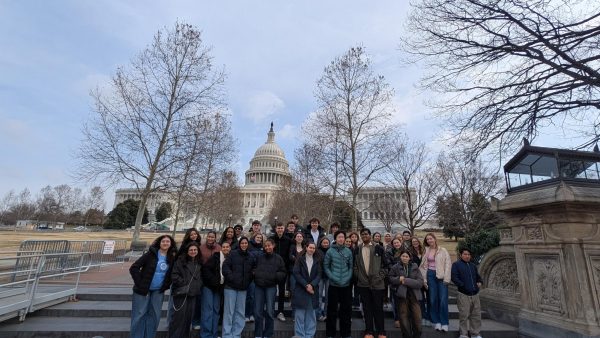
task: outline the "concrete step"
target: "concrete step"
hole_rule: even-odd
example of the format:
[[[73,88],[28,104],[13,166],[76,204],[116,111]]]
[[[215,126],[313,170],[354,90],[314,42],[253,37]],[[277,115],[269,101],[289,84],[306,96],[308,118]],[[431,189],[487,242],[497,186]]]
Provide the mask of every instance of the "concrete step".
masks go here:
[[[98,300],[80,300],[76,302],[68,302],[60,304],[36,311],[35,314],[39,316],[62,317],[125,317],[130,316],[131,310],[131,301],[118,301],[108,300],[104,301]],[[457,305],[451,304],[449,307],[449,319],[458,319],[458,312]],[[286,302],[286,307],[284,313],[286,317],[291,317],[291,311],[290,304]],[[353,318],[362,318],[361,311],[353,310]],[[166,300],[163,304],[163,316],[166,316],[168,304]],[[385,311],[386,318],[393,318],[391,311]],[[482,311],[482,318],[489,319],[489,315]]]
[[[98,336],[106,338],[125,338],[129,336],[130,318],[126,317],[113,317],[109,318],[101,317],[48,317],[35,315],[27,318],[24,323],[19,323],[14,320],[0,324],[0,336],[4,338],[52,338],[56,337],[87,338]],[[489,338],[514,338],[519,337],[514,327],[489,320],[483,320],[482,336]],[[458,336],[458,320],[450,320],[450,331],[446,333],[437,332],[430,327],[423,328],[423,337],[434,338],[446,338]],[[289,338],[293,336],[293,321],[280,322],[275,320],[275,334],[272,338]],[[362,338],[364,323],[359,319],[352,319],[352,338]],[[402,337],[399,329],[394,328],[392,320],[386,319],[386,330],[389,337]],[[162,317],[157,337],[167,337],[166,319]],[[245,326],[242,338],[253,338],[253,324],[249,323]],[[325,323],[318,322],[316,338],[325,338]]]

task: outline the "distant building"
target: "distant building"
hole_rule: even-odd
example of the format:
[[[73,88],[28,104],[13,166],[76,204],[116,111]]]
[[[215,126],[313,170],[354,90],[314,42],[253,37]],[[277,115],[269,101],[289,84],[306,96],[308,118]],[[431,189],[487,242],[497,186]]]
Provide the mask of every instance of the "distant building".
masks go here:
[[[377,231],[381,232],[385,230],[385,225],[390,225],[393,231],[404,230],[406,225],[402,217],[407,211],[407,204],[400,188],[378,187],[363,187],[357,197],[357,201],[355,206],[361,217],[363,225],[373,231]],[[346,195],[345,200],[352,204],[352,196]],[[411,195],[414,194],[414,190],[411,190]]]
[[[165,202],[169,202],[173,205],[176,205],[172,199],[170,194],[166,192],[152,192],[148,198],[146,204],[149,214],[154,214],[161,204]],[[134,188],[127,188],[125,189],[119,189],[115,191],[115,199],[113,209],[120,203],[130,199],[137,201],[141,200],[141,190]]]
[[[242,209],[243,215],[240,223],[246,227],[250,225],[254,220],[258,220],[264,223],[268,222],[267,217],[271,210],[275,192],[281,189],[283,184],[291,179],[288,162],[285,157],[284,151],[280,147],[275,141],[275,133],[273,130],[273,123],[271,123],[271,127],[267,135],[267,141],[257,149],[250,163],[250,167],[245,174],[245,183],[241,190],[243,197],[243,202]]]

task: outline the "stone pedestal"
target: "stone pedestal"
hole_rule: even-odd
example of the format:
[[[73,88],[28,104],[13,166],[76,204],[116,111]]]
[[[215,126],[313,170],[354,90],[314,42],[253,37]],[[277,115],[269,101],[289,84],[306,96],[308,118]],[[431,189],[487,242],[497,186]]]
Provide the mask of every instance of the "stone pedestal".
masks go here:
[[[511,193],[505,199],[492,201],[493,207],[505,215],[508,227],[501,230],[501,246],[487,253],[479,267],[486,287],[481,294],[484,307],[494,319],[518,325],[520,335],[524,337],[556,338],[575,337],[600,337],[600,186],[577,185],[564,182],[557,183]]]

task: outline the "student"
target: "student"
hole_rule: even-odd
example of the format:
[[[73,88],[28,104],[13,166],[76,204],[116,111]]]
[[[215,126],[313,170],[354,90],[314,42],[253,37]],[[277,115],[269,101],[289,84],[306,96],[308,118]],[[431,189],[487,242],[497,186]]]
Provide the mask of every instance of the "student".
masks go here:
[[[237,249],[237,246],[238,240],[235,235],[235,229],[231,227],[227,227],[223,232],[219,241],[219,245],[223,246],[221,245],[225,242],[229,243],[232,249],[233,250]]]
[[[482,279],[479,274],[475,265],[471,261],[471,253],[469,249],[463,248],[460,251],[460,259],[453,263],[451,270],[451,280],[457,286],[458,290],[457,304],[459,313],[459,322],[460,338],[467,338],[470,330],[471,337],[476,338],[481,338],[480,334],[481,324],[481,309],[479,295],[479,291],[482,285]]]
[[[316,218],[312,218],[309,225],[304,232],[304,236],[307,243],[310,242],[318,243],[321,238],[325,236],[324,230],[320,225],[320,221]]]
[[[335,222],[330,225],[329,232],[326,237],[330,240],[329,241],[330,244],[334,242],[334,235],[340,228],[340,224],[336,222]]]
[[[376,336],[379,338],[386,338],[384,323],[383,302],[385,294],[385,282],[387,271],[387,267],[383,246],[373,243],[370,229],[365,228],[360,231],[362,241],[359,245],[355,254],[354,268],[354,275],[356,279],[356,288],[360,296],[365,322],[365,338],[372,338]]]
[[[222,329],[223,333],[222,338],[240,338],[245,322],[245,311],[246,291],[248,287],[253,280],[253,271],[255,267],[255,257],[248,252],[249,241],[247,237],[242,237],[238,243],[238,249],[232,251],[225,261],[222,267],[222,273],[224,277],[225,286],[224,293],[224,309]]]
[[[294,241],[291,245],[289,250],[289,262],[288,271],[292,271],[295,264],[297,258],[304,252],[305,248],[305,244],[303,232],[300,231],[296,233],[294,237]],[[277,316],[278,320],[283,321],[287,320],[286,319],[283,313],[279,313]],[[290,276],[290,285],[294,285],[295,282],[293,272]],[[294,307],[292,302],[292,318],[294,315]],[[293,287],[291,287],[290,289],[293,297]]]
[[[339,324],[341,337],[346,338],[351,336],[351,320],[352,304],[351,283],[353,268],[353,260],[352,251],[344,245],[345,239],[345,232],[339,231],[334,234],[336,241],[329,249],[324,259],[323,269],[329,280],[329,297],[327,307],[326,332],[326,337],[335,337],[337,332],[337,322],[339,316]]]
[[[270,238],[265,241],[264,246],[264,252],[257,257],[255,270],[254,274],[255,290],[254,315],[255,319],[254,332],[254,337],[262,337],[269,338],[273,336],[274,326],[274,311],[275,295],[277,290],[277,286],[280,282],[285,281],[287,272],[283,258],[274,252],[275,244],[274,240]],[[282,236],[283,234],[283,225],[282,227]]]
[[[177,252],[177,248],[174,239],[168,235],[162,235],[155,239],[147,251],[131,265],[129,271],[134,282],[133,291],[131,321],[131,326],[130,330],[132,338],[149,338],[155,336],[159,323],[161,315],[164,292],[170,287],[171,281],[171,273]]]
[[[375,232],[372,237],[372,242],[377,245],[383,245],[382,240],[382,238],[381,233],[377,232]]]
[[[284,224],[280,222],[275,225],[275,234],[269,238],[273,241],[275,246],[274,251],[277,254],[283,259],[286,273],[286,277],[278,283],[277,288],[277,292],[278,296],[277,298],[278,306],[277,304],[278,319],[285,318],[284,313],[283,315],[286,290],[286,284],[288,277],[291,272],[290,261],[289,263],[290,255],[290,248],[292,245],[292,241],[285,234],[285,229]]]
[[[420,266],[422,262],[424,252],[424,248],[420,240],[414,235],[411,239],[411,250],[408,252],[411,254],[411,258],[412,262]],[[421,310],[422,320],[422,326],[430,326],[428,309],[427,306],[426,293],[424,288],[421,289],[422,297],[420,301],[419,300]]]
[[[295,283],[292,300],[295,310],[295,335],[300,338],[314,338],[316,331],[316,315],[315,310],[319,308],[319,297],[318,292],[321,275],[321,256],[317,253],[315,243],[307,243],[306,251],[301,256],[297,258],[293,271]]]
[[[320,279],[318,292],[319,304],[319,308],[317,311],[317,317],[319,321],[326,321],[326,309],[328,297],[329,280],[323,272]],[[331,242],[328,237],[323,237],[319,243],[318,249],[319,257],[324,258],[331,245]]]
[[[176,257],[176,259],[183,255],[187,254],[186,250],[188,246],[191,242],[196,242],[199,246],[201,242],[201,236],[196,228],[189,228],[186,232],[179,247]],[[200,329],[200,313],[201,311],[200,306],[200,297],[196,297],[198,303],[194,311],[194,317],[192,320],[192,325],[194,325],[194,329]],[[171,323],[173,314],[173,297],[169,297],[169,300],[167,310],[167,323]],[[172,285],[170,294],[173,295]]]
[[[423,285],[423,278],[419,269],[418,265],[412,262],[410,254],[406,251],[402,251],[400,255],[400,261],[391,268],[389,274],[389,281],[393,288],[394,292],[395,302],[400,321],[400,326],[403,338],[417,338],[421,337],[421,313],[419,304],[419,300],[422,298],[421,289]]]
[[[173,286],[172,290],[173,304],[172,306],[174,311],[173,316],[169,324],[169,337],[188,337],[190,333],[190,329],[196,306],[196,296],[200,296],[202,288],[201,269],[201,265],[199,253],[199,244],[193,241],[187,245],[186,253],[181,255],[175,263],[172,274],[172,280]]]
[[[425,287],[428,291],[429,311],[432,323],[436,330],[447,332],[449,323],[448,306],[448,284],[451,279],[451,259],[447,250],[437,244],[437,239],[433,233],[428,233],[425,237],[424,244],[426,248],[423,257],[420,269],[424,279]]]
[[[224,283],[224,277],[222,274],[222,266],[231,251],[230,243],[224,242],[220,252],[215,252],[206,262],[202,267],[202,276],[204,285],[202,295],[202,304],[201,327],[200,338],[218,338],[218,328]]]
[[[400,258],[402,250],[402,242],[399,238],[394,238],[391,243],[386,252],[386,258],[388,266],[393,266],[399,262],[400,262]],[[397,310],[396,301],[396,297],[391,297],[392,309],[393,317],[394,321],[394,325],[396,328],[400,328],[400,321],[399,314]]]

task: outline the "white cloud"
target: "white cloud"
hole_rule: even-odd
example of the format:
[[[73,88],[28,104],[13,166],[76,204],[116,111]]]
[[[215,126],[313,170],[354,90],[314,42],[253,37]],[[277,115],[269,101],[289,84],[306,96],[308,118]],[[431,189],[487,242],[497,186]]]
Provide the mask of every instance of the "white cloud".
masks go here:
[[[258,91],[248,98],[245,111],[242,114],[246,117],[252,120],[256,124],[264,121],[269,118],[274,116],[282,110],[285,106],[284,101],[271,91]]]
[[[298,131],[298,127],[295,126],[290,124],[285,124],[282,128],[277,131],[276,134],[278,139],[294,139],[297,135]]]

